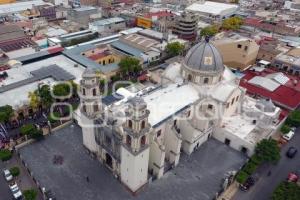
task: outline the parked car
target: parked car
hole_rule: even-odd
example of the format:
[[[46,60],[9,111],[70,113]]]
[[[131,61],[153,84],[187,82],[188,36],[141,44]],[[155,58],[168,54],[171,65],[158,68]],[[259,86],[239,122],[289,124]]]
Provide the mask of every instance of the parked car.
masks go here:
[[[289,173],[287,179],[288,182],[295,182],[296,183],[299,179],[299,177],[294,173]]]
[[[3,172],[4,176],[7,182],[8,181],[9,182],[10,181],[14,178],[13,177],[8,169],[4,169]]]
[[[286,140],[286,141],[290,141],[294,135],[295,133],[295,128],[291,128],[291,129],[288,133],[283,135],[282,138]]]
[[[22,194],[22,193],[19,188],[17,184],[17,183],[14,182],[10,184],[9,187],[13,195],[15,200],[21,200],[23,195]]]
[[[294,155],[296,155],[298,150],[294,147],[290,147],[286,153],[286,155],[288,158],[292,158],[296,156]]]

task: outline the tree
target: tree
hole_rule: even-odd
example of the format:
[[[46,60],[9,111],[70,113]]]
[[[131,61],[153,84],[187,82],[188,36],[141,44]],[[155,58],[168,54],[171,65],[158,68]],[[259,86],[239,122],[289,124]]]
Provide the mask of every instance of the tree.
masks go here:
[[[9,170],[12,176],[15,177],[19,176],[20,172],[20,171],[19,167],[15,167],[17,166],[10,168],[10,170]]]
[[[41,104],[45,106],[47,108],[48,108],[52,105],[53,101],[53,98],[51,94],[50,87],[49,85],[43,85],[38,91],[39,96],[40,98]]]
[[[290,126],[296,127],[300,126],[300,111],[296,110],[294,111],[292,111],[289,115],[286,121],[286,124]]]
[[[245,181],[248,179],[249,175],[244,171],[243,170],[239,171],[236,177],[236,181],[242,184],[246,182]]]
[[[25,200],[36,200],[37,196],[37,191],[34,189],[31,189],[23,191],[23,193]]]
[[[128,75],[133,72],[136,73],[140,72],[142,69],[141,65],[139,60],[133,57],[131,57],[127,56],[127,57],[122,58],[118,65],[119,65],[121,72],[124,75]]]
[[[2,161],[6,161],[11,159],[12,158],[12,154],[11,151],[10,151],[6,149],[1,149],[0,152],[0,160]]]
[[[25,136],[26,135],[30,135],[35,131],[36,127],[32,124],[25,124],[27,125],[23,125],[20,129],[21,134]]]
[[[167,43],[166,49],[166,53],[170,56],[175,56],[179,55],[183,52],[184,48],[184,45],[178,42],[173,42],[168,44]]]
[[[272,195],[272,200],[299,200],[300,198],[300,187],[296,184],[298,183],[288,182],[283,182],[279,184],[275,190]]]
[[[243,24],[243,20],[239,17],[234,16],[236,17],[231,17],[224,20],[223,20],[222,24],[222,28],[226,30],[238,30],[241,26]]]
[[[256,152],[257,157],[262,161],[265,162],[270,162],[275,163],[280,160],[280,149],[278,146],[276,141],[272,139],[263,139],[262,141],[258,143],[255,150]]]
[[[0,122],[5,123],[7,123],[13,115],[14,111],[12,107],[13,106],[7,105],[3,106],[1,106],[0,109]]]
[[[30,104],[29,102],[31,108],[36,109],[37,109],[40,103],[40,99],[36,91],[34,92],[29,92],[28,96],[29,100]]]
[[[71,91],[70,90],[70,85],[66,83],[62,83],[54,85],[53,89],[53,93],[54,95],[59,97],[66,98],[70,95]]]
[[[212,36],[216,34],[217,33],[218,33],[219,28],[215,25],[210,25],[212,26],[208,26],[202,29],[200,33],[201,36]]]
[[[287,124],[283,124],[285,125],[282,125],[281,129],[280,129],[283,134],[287,134],[291,129]]]

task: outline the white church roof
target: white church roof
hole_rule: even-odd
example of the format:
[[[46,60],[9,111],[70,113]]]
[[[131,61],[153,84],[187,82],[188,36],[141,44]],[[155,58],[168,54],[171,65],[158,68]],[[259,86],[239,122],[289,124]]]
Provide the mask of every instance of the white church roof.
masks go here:
[[[160,89],[143,97],[146,103],[147,103],[147,107],[150,111],[149,119],[149,123],[154,126],[162,121],[166,119],[187,106],[199,99],[197,91],[190,85],[183,85],[178,87],[177,84],[172,84],[164,88]]]
[[[236,88],[236,86],[229,84],[219,84],[221,85],[217,85],[219,86],[215,88],[212,92],[212,97],[217,100],[223,102],[227,101],[230,96]]]

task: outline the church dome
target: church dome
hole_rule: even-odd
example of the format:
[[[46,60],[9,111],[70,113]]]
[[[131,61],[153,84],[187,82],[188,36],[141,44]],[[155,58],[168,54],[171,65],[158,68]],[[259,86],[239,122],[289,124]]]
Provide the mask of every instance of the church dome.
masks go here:
[[[205,72],[209,72],[207,73],[214,72],[222,72],[224,69],[223,61],[222,57],[216,47],[210,43],[208,38],[207,38],[202,42],[192,47],[189,51],[184,59],[184,65],[194,71]]]

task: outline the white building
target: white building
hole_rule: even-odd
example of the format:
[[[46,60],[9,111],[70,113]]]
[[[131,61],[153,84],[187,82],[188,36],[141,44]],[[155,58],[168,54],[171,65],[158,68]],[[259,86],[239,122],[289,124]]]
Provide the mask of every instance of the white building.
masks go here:
[[[93,31],[98,32],[101,34],[107,34],[105,33],[110,32],[119,31],[125,29],[126,25],[125,20],[122,18],[118,17],[114,17],[114,18],[105,19],[97,21],[96,21],[89,23],[89,29]]]
[[[229,4],[216,2],[208,1],[201,0],[201,1],[196,2],[187,7],[186,10],[187,12],[191,12],[201,17],[216,20],[221,20],[229,17],[235,14],[239,7],[237,4]]]
[[[81,82],[81,107],[76,118],[82,127],[84,146],[96,155],[101,162],[109,168],[116,177],[134,193],[148,182],[149,177],[161,178],[166,171],[179,163],[181,152],[190,154],[211,137],[213,137],[250,156],[253,154],[255,146],[260,140],[270,137],[278,125],[278,118],[280,111],[270,100],[257,101],[245,95],[245,90],[239,87],[238,80],[227,67],[223,65],[222,57],[215,47],[207,40],[192,47],[181,63],[173,63],[165,70],[159,87],[142,89],[141,91],[130,91],[122,88],[115,92],[124,98],[105,106],[101,101],[98,80],[93,71],[89,70],[84,73]]]

